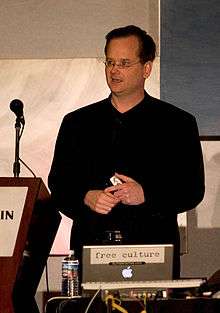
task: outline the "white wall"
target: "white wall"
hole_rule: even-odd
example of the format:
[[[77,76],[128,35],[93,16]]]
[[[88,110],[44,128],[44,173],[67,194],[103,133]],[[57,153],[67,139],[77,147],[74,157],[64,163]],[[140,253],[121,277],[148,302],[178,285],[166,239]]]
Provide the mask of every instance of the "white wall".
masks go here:
[[[102,56],[104,35],[110,30],[116,27],[129,24],[137,24],[150,32],[158,43],[158,0],[137,0],[133,1],[125,0],[73,0],[58,1],[54,0],[31,0],[25,1],[1,0],[0,3],[0,58],[58,58],[93,57]]]

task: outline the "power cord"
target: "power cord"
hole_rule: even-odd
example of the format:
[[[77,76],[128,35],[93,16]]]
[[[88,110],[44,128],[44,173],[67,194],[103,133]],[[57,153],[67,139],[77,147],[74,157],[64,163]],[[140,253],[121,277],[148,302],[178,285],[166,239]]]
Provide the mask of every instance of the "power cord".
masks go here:
[[[28,169],[35,178],[37,177],[30,167],[19,157],[19,161]]]
[[[118,310],[118,311],[123,313],[127,313],[129,312],[120,305],[121,303],[121,301],[120,300],[116,298],[111,295],[108,295],[107,297],[106,295],[105,302],[108,308],[109,304],[111,307],[109,307],[117,310]],[[116,303],[117,302],[119,303]]]
[[[93,302],[101,290],[102,289],[98,289],[94,295],[91,299],[86,308],[86,309],[84,313],[87,313]]]

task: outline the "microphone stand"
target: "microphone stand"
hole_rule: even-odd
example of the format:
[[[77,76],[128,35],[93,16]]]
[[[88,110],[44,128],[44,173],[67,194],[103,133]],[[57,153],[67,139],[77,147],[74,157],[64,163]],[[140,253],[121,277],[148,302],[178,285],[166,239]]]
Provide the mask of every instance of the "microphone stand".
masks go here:
[[[20,166],[19,159],[20,161],[19,155],[19,151],[20,135],[21,123],[20,118],[17,117],[16,119],[15,126],[16,133],[15,144],[15,160],[13,165],[13,169],[14,177],[19,177],[20,171]]]

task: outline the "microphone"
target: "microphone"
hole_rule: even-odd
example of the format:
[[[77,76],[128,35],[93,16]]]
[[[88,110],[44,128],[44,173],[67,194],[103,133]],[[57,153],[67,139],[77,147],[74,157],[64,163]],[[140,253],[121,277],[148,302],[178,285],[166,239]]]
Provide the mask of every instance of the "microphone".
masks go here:
[[[10,102],[10,108],[12,112],[14,112],[20,122],[21,122],[24,126],[25,122],[23,111],[23,103],[22,101],[18,99],[15,99]]]

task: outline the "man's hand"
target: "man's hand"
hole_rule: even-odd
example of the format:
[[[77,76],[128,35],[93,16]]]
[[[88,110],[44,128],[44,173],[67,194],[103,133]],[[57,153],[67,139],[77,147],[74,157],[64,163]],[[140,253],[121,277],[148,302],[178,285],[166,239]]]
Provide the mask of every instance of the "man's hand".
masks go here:
[[[120,174],[115,173],[117,174],[114,175],[119,178],[122,182],[122,184],[118,184],[114,186],[108,187],[104,190],[105,192],[109,193],[113,193],[123,204],[132,205],[137,205],[143,203],[145,200],[144,192],[141,185],[133,179],[127,176]]]
[[[112,209],[115,206],[120,202],[120,199],[116,196],[111,193],[107,191],[99,190],[91,190],[87,192],[84,199],[84,203],[88,206],[90,207],[90,209],[98,213],[103,214],[108,214]]]

